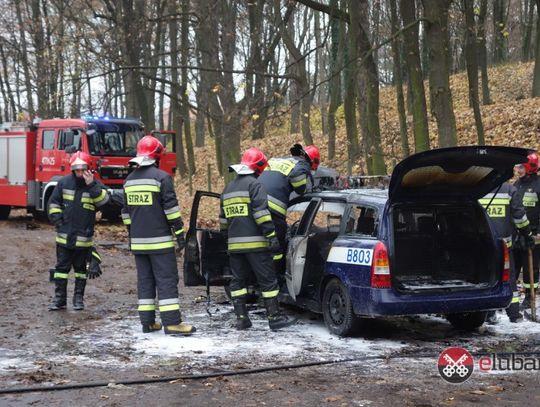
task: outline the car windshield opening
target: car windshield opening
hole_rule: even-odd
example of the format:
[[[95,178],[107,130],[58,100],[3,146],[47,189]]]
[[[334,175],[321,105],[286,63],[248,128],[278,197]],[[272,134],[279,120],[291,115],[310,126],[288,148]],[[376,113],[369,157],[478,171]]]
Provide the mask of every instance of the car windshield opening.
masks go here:
[[[105,125],[97,124],[95,127],[95,132],[88,136],[89,150],[92,155],[111,156],[135,156],[137,143],[144,135],[144,131],[140,128],[134,125],[122,124],[108,123]]]

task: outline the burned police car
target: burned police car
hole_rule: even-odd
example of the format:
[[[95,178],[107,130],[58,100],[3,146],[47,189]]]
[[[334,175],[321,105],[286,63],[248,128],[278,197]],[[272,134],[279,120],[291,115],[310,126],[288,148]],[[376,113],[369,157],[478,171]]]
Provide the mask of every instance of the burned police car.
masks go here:
[[[343,336],[356,332],[362,319],[389,315],[442,314],[456,328],[473,329],[483,324],[488,310],[504,308],[509,304],[512,294],[509,283],[509,263],[508,250],[503,240],[497,239],[483,207],[477,200],[510,178],[514,164],[525,162],[530,150],[507,147],[480,146],[476,147],[457,147],[426,151],[406,158],[394,168],[388,189],[370,188],[350,190],[312,192],[291,201],[287,217],[289,235],[285,283],[281,289],[280,300],[322,314],[326,325],[332,333]],[[197,191],[193,205],[185,255],[184,278],[186,285],[226,285],[230,276],[225,237],[218,229],[198,222],[197,218],[202,199],[219,201],[219,194]]]

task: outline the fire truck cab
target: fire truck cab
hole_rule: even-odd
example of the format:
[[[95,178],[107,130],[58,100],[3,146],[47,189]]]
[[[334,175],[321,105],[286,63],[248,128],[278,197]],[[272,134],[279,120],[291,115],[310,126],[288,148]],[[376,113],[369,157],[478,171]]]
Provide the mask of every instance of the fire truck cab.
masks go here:
[[[142,122],[136,119],[122,119],[109,117],[88,116],[78,119],[57,119],[43,120],[34,125],[23,123],[7,123],[0,126],[0,219],[7,219],[12,207],[24,208],[38,216],[46,216],[48,201],[59,178],[70,173],[69,159],[77,151],[84,151],[92,157],[92,166],[95,171],[95,177],[110,189],[121,189],[124,181],[130,170],[127,162],[136,155],[136,144],[145,134]],[[175,154],[170,154],[160,167],[173,176],[175,169]],[[109,219],[118,215],[111,207],[111,213],[107,214],[105,209],[103,215]]]

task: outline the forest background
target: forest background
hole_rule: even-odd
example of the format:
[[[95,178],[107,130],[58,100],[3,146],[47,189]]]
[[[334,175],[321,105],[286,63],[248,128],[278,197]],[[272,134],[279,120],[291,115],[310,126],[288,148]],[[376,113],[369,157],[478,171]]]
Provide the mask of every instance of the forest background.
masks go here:
[[[540,0],[117,0],[0,0],[0,122],[37,118],[78,117],[88,114],[138,117],[148,129],[176,130],[177,186],[184,207],[189,205],[194,189],[222,190],[228,164],[238,162],[241,152],[252,145],[261,148],[269,157],[286,155],[292,143],[315,144],[322,150],[322,163],[346,175],[388,174],[403,157],[432,148],[470,144],[495,144],[537,148],[540,128]]]

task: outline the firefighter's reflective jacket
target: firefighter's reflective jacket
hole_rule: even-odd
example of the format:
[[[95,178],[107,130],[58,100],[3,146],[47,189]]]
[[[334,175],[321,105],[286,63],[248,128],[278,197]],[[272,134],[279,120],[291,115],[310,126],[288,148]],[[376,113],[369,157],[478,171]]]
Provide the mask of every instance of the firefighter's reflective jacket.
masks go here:
[[[525,207],[528,219],[529,219],[532,232],[536,234],[540,231],[539,225],[540,223],[540,204],[539,200],[540,196],[540,180],[537,174],[529,174],[522,177],[517,180],[514,185],[517,189],[518,193],[523,197],[523,206]]]
[[[509,248],[512,246],[512,238],[516,230],[528,229],[529,223],[524,206],[523,207],[521,196],[515,187],[509,183],[505,182],[498,188],[492,191],[481,199],[479,201],[485,208],[495,228],[497,236],[503,238],[506,242]]]
[[[310,164],[304,159],[300,157],[289,157],[285,158],[273,158],[268,161],[269,165],[261,175],[259,180],[268,194],[268,205],[270,211],[283,217],[286,217],[290,195],[293,191],[299,195],[303,195],[306,191],[308,183],[308,179],[311,179]]]
[[[177,236],[183,233],[183,224],[177,199],[173,184],[172,178],[165,172],[152,165],[139,167],[128,175],[124,184],[124,205],[122,211],[123,223],[128,226],[130,241],[130,249],[135,254],[154,254],[174,251],[175,243],[171,230]]]
[[[264,251],[268,250],[268,238],[275,236],[274,226],[268,208],[267,195],[261,184],[253,174],[248,175],[239,175],[226,186],[221,197],[220,214],[220,229],[227,232],[228,238],[228,251],[236,253]]]
[[[61,246],[72,249],[77,248],[89,248],[93,246],[93,237],[95,221],[95,215],[96,209],[106,204],[109,200],[109,196],[101,183],[94,181],[89,185],[86,184],[83,178],[78,178],[74,174],[70,174],[63,177],[59,180],[51,196],[48,213],[50,221],[55,224],[57,233],[56,239],[56,243]]]

